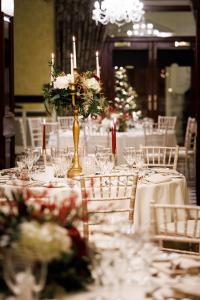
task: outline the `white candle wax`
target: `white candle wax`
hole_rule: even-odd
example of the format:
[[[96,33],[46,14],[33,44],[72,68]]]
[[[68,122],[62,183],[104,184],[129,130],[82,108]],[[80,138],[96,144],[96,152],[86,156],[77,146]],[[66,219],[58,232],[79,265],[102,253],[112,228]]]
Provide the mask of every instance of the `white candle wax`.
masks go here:
[[[101,78],[100,77],[100,71],[99,58],[99,53],[100,52],[96,51],[96,73],[97,77]]]
[[[72,37],[73,45],[73,65],[75,69],[77,68],[77,64],[76,53],[76,41],[75,36]]]
[[[54,72],[54,70],[55,56],[53,52],[51,55],[51,71],[50,82],[51,84],[54,80],[53,74]]]
[[[71,69],[72,83],[74,83],[74,64],[73,59],[73,55],[71,52],[70,57],[70,65]]]

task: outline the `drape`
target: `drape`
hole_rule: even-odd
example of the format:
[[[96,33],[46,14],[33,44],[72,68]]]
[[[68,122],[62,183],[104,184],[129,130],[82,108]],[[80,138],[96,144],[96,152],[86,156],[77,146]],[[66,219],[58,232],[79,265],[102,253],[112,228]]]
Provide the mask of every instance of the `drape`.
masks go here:
[[[65,72],[70,72],[70,54],[72,51],[72,38],[73,34],[76,38],[77,44],[77,66],[80,73],[87,70],[95,70],[95,54],[96,50],[100,51],[103,45],[105,38],[105,26],[101,25],[96,25],[95,21],[92,18],[92,11],[94,3],[94,0],[55,0],[55,11],[56,33],[56,64],[59,69]]]

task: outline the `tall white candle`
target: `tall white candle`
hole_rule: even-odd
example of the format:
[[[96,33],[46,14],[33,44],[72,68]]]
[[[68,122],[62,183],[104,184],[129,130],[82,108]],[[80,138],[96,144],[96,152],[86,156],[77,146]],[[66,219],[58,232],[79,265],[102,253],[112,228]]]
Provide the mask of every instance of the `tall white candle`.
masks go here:
[[[96,73],[97,77],[101,78],[100,77],[100,71],[99,58],[99,53],[100,52],[96,51]]]
[[[51,84],[54,80],[53,74],[54,72],[54,70],[55,56],[53,52],[51,55],[51,71],[50,82]]]
[[[77,64],[76,53],[76,40],[75,36],[72,37],[73,45],[73,65],[75,69],[77,68]]]
[[[71,69],[72,83],[74,83],[74,64],[73,59],[73,55],[71,52],[70,57],[70,65]]]

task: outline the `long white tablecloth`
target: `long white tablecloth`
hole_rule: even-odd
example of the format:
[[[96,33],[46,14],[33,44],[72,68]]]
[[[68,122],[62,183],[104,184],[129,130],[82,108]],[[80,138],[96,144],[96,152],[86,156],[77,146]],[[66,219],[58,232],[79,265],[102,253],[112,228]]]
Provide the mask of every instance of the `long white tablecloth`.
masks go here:
[[[116,141],[118,163],[124,163],[123,155],[123,151],[124,147],[134,147],[138,148],[142,145],[145,145],[144,131],[140,129],[137,129],[126,132],[117,132]],[[95,133],[88,135],[81,131],[80,136],[79,146],[84,147],[87,153],[94,153],[96,145],[99,145],[107,147],[111,147],[112,140],[111,139],[111,134],[103,133],[105,134]],[[59,148],[73,147],[73,140],[72,131],[64,131],[60,130],[59,135]],[[162,146],[165,134],[159,131],[152,134],[148,135],[148,140],[151,140],[151,145],[158,145]],[[175,133],[174,131],[169,131],[167,137],[167,142],[166,146],[175,146],[177,143]],[[51,134],[49,140],[48,146],[50,147],[56,145],[56,141],[57,137],[55,134]]]
[[[153,183],[141,181],[138,184],[135,202],[134,217],[134,230],[138,230],[140,226],[144,229],[149,229],[151,221],[150,218],[150,202],[153,201],[156,203],[169,204],[188,204],[188,197],[187,184],[184,176],[180,177],[176,177],[172,175],[172,178],[168,181],[161,183]],[[62,179],[62,182],[55,187],[47,188],[48,192],[48,196],[50,200],[56,199],[56,201],[62,201],[63,198],[70,194],[71,191],[77,193],[79,201],[81,198],[80,181],[68,181],[68,182]],[[14,189],[20,189],[23,187],[19,185],[12,185],[12,181],[8,184],[1,184],[0,187],[3,188],[8,196],[11,197],[11,191]],[[32,190],[34,192],[39,193],[45,188],[40,186],[28,185],[26,187]],[[41,174],[39,179],[45,181],[45,174]],[[167,178],[169,179],[169,175]]]

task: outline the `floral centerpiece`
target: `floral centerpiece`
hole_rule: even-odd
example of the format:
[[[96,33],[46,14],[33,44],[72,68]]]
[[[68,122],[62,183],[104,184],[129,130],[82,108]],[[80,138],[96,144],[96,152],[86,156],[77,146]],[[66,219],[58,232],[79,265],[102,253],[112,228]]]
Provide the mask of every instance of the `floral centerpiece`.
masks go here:
[[[1,201],[0,212],[0,239],[1,261],[4,260],[5,253],[9,253],[10,250],[14,251],[17,256],[21,256],[23,260],[29,263],[34,263],[39,262],[44,264],[48,264],[47,282],[46,287],[59,287],[66,290],[76,290],[84,288],[88,283],[92,281],[91,274],[92,256],[93,252],[87,243],[81,236],[77,226],[82,217],[82,210],[81,205],[77,204],[77,198],[76,194],[72,194],[64,199],[60,202],[55,201],[50,204],[44,200],[46,196],[46,191],[41,194],[34,195],[29,189],[24,191],[13,193],[12,200],[6,199]],[[50,291],[45,290],[45,296],[53,296]]]
[[[96,116],[103,113],[107,107],[107,103],[105,98],[101,92],[101,86],[100,79],[92,72],[89,71],[84,73],[79,74],[75,77],[76,93],[76,104],[79,109],[79,113],[83,118],[87,118],[89,115]],[[51,113],[54,108],[58,114],[72,114],[72,101],[70,84],[72,83],[72,75],[57,71],[53,66],[53,82],[44,87],[43,92],[44,92],[45,106],[48,113]],[[51,61],[50,66],[52,67]]]

